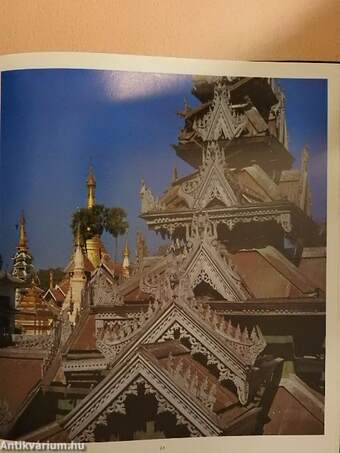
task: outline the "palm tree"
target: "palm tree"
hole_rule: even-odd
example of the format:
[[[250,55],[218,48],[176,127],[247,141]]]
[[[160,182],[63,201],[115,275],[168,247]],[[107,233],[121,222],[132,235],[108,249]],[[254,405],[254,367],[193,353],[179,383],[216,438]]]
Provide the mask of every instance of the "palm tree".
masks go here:
[[[101,235],[104,229],[104,226],[106,214],[106,208],[102,205],[96,205],[91,208],[82,208],[76,211],[73,215],[71,225],[73,236],[76,237],[78,226],[80,226],[80,232],[83,242],[91,238],[96,235]]]
[[[74,238],[77,234],[78,226],[80,227],[80,234],[83,242],[97,235],[101,235],[104,230],[111,234],[115,239],[115,262],[117,259],[117,248],[118,236],[124,234],[128,228],[128,224],[125,211],[121,208],[117,207],[107,208],[103,205],[96,205],[90,208],[82,208],[78,210],[73,214],[72,219],[71,226]]]
[[[123,234],[127,231],[128,227],[128,223],[126,219],[126,212],[122,208],[116,207],[111,208],[106,208],[105,213],[104,225],[104,229],[112,235],[115,239],[115,261],[117,261],[118,236]]]

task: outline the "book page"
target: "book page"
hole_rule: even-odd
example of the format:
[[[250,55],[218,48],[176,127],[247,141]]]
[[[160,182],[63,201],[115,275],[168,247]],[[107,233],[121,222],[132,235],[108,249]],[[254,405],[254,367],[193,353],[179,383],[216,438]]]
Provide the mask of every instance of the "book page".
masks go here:
[[[177,59],[98,54],[38,53],[0,57],[1,82],[0,365],[0,432],[2,449],[66,449],[127,452],[140,448],[146,451],[236,451],[244,452],[283,451],[336,452],[339,446],[338,356],[339,332],[338,284],[339,266],[339,76],[336,64],[255,63]]]

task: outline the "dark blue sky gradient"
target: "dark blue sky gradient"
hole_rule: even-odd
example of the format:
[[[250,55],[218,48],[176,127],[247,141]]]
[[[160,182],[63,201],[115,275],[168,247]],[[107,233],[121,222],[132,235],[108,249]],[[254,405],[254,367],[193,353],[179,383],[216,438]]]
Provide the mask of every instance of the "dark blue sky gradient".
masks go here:
[[[198,102],[191,95],[191,76],[172,76],[168,79],[153,75],[114,73],[108,71],[47,69],[2,72],[1,84],[2,104],[1,127],[1,195],[0,252],[9,267],[17,242],[17,219],[21,209],[25,209],[30,248],[38,267],[65,266],[72,250],[72,238],[69,226],[72,213],[87,202],[85,182],[89,163],[92,158],[97,180],[97,202],[110,206],[120,206],[126,209],[130,225],[129,234],[130,249],[134,251],[136,229],[146,232],[151,248],[163,242],[152,232],[147,232],[144,222],[138,219],[140,181],[143,176],[155,194],[160,195],[170,182],[174,163],[182,174],[189,172],[189,167],[176,157],[171,145],[177,141],[178,132],[183,123],[175,113],[183,108],[183,98],[187,97],[191,105]],[[309,144],[312,156],[310,165],[314,199],[313,212],[316,219],[324,218],[326,211],[327,85],[327,81],[286,79],[279,81],[285,92],[291,152],[299,159],[300,150],[305,143]],[[113,252],[113,241],[110,236],[103,235],[109,252]]]

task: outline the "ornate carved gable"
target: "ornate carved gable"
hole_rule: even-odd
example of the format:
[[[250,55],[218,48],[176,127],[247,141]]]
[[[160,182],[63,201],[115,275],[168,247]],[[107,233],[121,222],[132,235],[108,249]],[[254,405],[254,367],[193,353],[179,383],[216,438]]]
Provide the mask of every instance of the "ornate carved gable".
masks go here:
[[[101,267],[100,267],[92,279],[90,285],[91,288],[92,302],[95,305],[123,305],[123,297],[119,294],[117,289],[108,276],[106,271]]]
[[[193,207],[194,209],[204,208],[212,201],[216,199],[222,202],[226,207],[238,205],[238,200],[230,183],[225,177],[223,172],[223,168],[219,167],[214,163],[205,173],[205,178],[203,179],[197,194]]]
[[[125,401],[129,395],[138,396],[138,387],[142,386],[145,394],[153,395],[157,401],[157,413],[170,412],[176,416],[177,424],[184,424],[192,436],[213,436],[220,435],[222,430],[216,415],[205,410],[199,402],[192,398],[170,377],[168,372],[157,366],[149,355],[141,350],[130,357],[123,367],[119,364],[113,368],[109,376],[97,386],[94,390],[69,416],[64,427],[69,432],[70,440],[88,442],[95,441],[96,428],[101,425],[107,425],[110,414],[115,413],[126,415]]]
[[[232,380],[236,387],[241,404],[247,403],[249,390],[247,379],[249,367],[253,366],[257,357],[262,351],[266,344],[259,329],[255,327],[250,335],[246,328],[242,332],[240,327],[225,321],[224,317],[211,310],[209,306],[205,307],[194,299],[188,278],[179,278],[175,271],[169,271],[157,280],[157,276],[149,276],[144,290],[150,292],[154,299],[148,310],[135,317],[133,321],[123,325],[117,322],[115,334],[112,336],[112,325],[106,333],[103,329],[101,337],[97,339],[97,347],[110,363],[125,363],[131,353],[143,344],[156,344],[175,339],[184,340],[190,344],[190,354],[200,353],[207,357],[208,363],[213,364],[218,368],[220,382],[226,379]]]
[[[226,207],[234,206],[239,204],[238,187],[236,182],[230,172],[225,170],[226,163],[224,153],[215,142],[210,142],[203,154],[203,163],[197,177],[182,184],[178,193],[188,204],[189,208],[194,209],[202,209],[206,207],[214,200],[218,200]]]
[[[230,101],[230,94],[225,85],[221,81],[215,85],[213,102],[209,112],[200,119],[194,121],[193,128],[204,141],[217,140],[221,138],[229,139],[230,140],[240,135],[247,124],[247,118],[242,114],[237,114]]]
[[[202,282],[207,283],[225,299],[229,301],[239,302],[244,301],[249,298],[249,294],[240,277],[235,270],[228,253],[220,242],[218,243],[217,238],[216,229],[209,219],[208,212],[200,213],[194,215],[191,227],[188,229],[187,234],[188,247],[181,252],[182,260],[178,264],[180,273],[184,276],[189,278],[190,286],[193,289]]]
[[[142,180],[141,183],[140,195],[141,203],[141,212],[142,214],[162,209],[163,206],[160,203],[159,199],[155,197],[152,193],[151,189],[145,184],[144,180]]]
[[[188,257],[184,266],[185,270],[185,275],[188,275],[193,289],[203,282],[207,283],[225,299],[229,301],[238,302],[246,301],[248,295],[240,277],[233,268],[231,263],[227,257],[224,260],[215,249],[205,241],[202,241]]]

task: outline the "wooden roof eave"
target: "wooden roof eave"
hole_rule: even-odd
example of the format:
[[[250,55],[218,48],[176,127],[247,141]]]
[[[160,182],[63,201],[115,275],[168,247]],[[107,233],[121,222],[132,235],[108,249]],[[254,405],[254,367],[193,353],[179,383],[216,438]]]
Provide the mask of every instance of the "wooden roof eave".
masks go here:
[[[240,305],[240,303],[228,302],[224,300],[217,300],[209,301],[209,305],[214,309],[221,313],[229,315],[258,316],[286,316],[288,315],[303,316],[307,315],[312,316],[320,316],[324,317],[326,314],[326,302],[324,297],[304,297],[298,298],[286,298],[254,299],[250,299]]]

